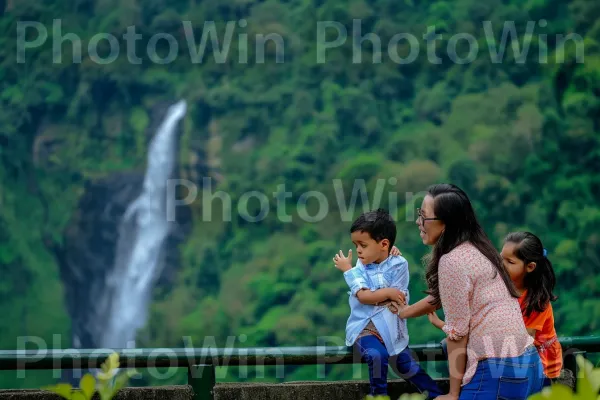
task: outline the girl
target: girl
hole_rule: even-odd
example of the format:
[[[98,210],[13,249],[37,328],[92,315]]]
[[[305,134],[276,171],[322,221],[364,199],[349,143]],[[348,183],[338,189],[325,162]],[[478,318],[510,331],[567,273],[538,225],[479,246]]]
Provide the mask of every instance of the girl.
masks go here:
[[[547,378],[544,383],[546,387],[560,375],[563,363],[562,348],[558,340],[554,325],[553,309],[551,303],[557,299],[553,292],[556,282],[554,270],[540,239],[536,236],[529,232],[514,232],[506,236],[501,254],[504,265],[507,269],[520,295],[519,300],[525,324],[530,335],[534,337],[536,345],[544,366],[544,371]]]
[[[528,332],[533,338],[544,367],[545,380],[543,386],[548,386],[559,377],[563,364],[562,348],[558,340],[554,325],[554,318],[551,302],[557,299],[553,292],[556,280],[551,262],[546,256],[546,251],[543,247],[541,240],[530,232],[512,232],[505,239],[501,254],[505,268],[507,269],[520,297],[519,302],[524,322]],[[429,315],[430,323],[442,330],[445,324],[434,312]]]

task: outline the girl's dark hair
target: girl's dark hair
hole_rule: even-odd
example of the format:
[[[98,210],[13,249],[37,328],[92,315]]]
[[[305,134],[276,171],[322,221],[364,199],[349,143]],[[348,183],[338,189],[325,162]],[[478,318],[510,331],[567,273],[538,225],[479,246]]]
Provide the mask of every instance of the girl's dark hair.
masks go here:
[[[524,285],[527,290],[526,298],[524,302],[525,314],[528,318],[533,311],[542,312],[546,309],[551,301],[555,301],[558,298],[553,293],[556,281],[555,275],[552,264],[544,253],[544,248],[540,239],[530,232],[514,232],[507,235],[504,241],[504,243],[515,243],[515,256],[527,265],[532,262],[536,262],[536,268],[530,273],[526,274],[524,281]]]
[[[518,298],[519,296],[507,270],[505,269],[500,255],[488,237],[479,223],[469,198],[463,190],[453,184],[437,184],[429,187],[427,193],[433,197],[435,216],[444,222],[445,228],[431,252],[426,258],[427,267],[426,274],[428,289],[427,293],[435,299],[430,303],[438,308],[441,304],[439,292],[438,267],[440,258],[464,242],[468,242],[475,246],[483,255],[489,259],[496,269],[494,276],[499,273],[512,297]]]

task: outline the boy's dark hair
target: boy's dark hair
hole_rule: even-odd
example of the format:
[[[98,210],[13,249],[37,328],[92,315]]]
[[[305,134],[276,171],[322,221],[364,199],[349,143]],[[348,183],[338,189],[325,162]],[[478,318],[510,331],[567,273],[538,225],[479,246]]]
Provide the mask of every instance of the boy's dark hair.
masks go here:
[[[555,275],[552,264],[545,254],[541,240],[536,236],[529,232],[514,232],[507,235],[504,243],[515,243],[515,256],[527,265],[532,262],[536,262],[536,268],[525,276],[524,283],[527,293],[526,298],[524,302],[525,314],[528,318],[533,311],[542,312],[546,309],[551,301],[555,301],[558,298],[553,293],[556,282]]]
[[[350,229],[350,233],[357,231],[363,231],[368,233],[372,239],[379,242],[386,238],[390,242],[389,247],[391,249],[395,242],[396,236],[396,224],[387,210],[380,208],[377,210],[366,212],[361,215],[355,220]]]

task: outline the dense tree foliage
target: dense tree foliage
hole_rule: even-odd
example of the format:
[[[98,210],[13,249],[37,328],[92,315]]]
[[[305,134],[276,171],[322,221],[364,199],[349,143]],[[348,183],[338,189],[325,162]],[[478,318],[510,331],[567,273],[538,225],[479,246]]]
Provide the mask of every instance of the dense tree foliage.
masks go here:
[[[52,334],[61,334],[63,346],[68,346],[69,320],[65,308],[57,262],[49,248],[59,246],[87,182],[118,171],[144,169],[151,109],[156,102],[181,98],[188,100],[188,110],[181,144],[180,175],[201,185],[203,175],[212,178],[192,203],[194,231],[181,248],[181,264],[172,283],[157,289],[146,331],[140,333],[139,347],[182,347],[182,337],[190,336],[196,348],[212,335],[218,347],[228,345],[227,337],[235,337],[234,346],[317,345],[318,337],[337,337],[342,345],[348,315],[347,289],[331,258],[340,249],[350,249],[349,224],[363,206],[370,207],[379,192],[382,206],[393,207],[398,221],[397,245],[410,262],[412,299],[417,300],[425,287],[420,259],[426,252],[413,221],[426,185],[442,181],[457,183],[469,194],[488,233],[500,249],[502,237],[511,230],[527,229],[540,235],[558,274],[558,301],[554,304],[559,335],[586,335],[600,330],[600,6],[596,0],[63,0],[44,3],[36,0],[0,1],[0,347],[15,348],[18,335],[37,335],[52,344]],[[269,214],[259,222],[251,222],[237,211],[244,194],[255,189],[269,197]],[[319,50],[318,22],[329,21],[345,26],[347,38],[341,47]],[[410,320],[411,343],[422,343],[442,338],[426,319]],[[99,63],[111,55],[106,39],[97,42],[98,55],[88,52],[98,33],[109,33],[117,37],[120,51],[114,62]],[[202,61],[194,57],[213,22],[221,45],[229,43],[229,54],[219,59],[219,49],[208,39]],[[352,62],[358,52],[351,39],[359,20],[362,35],[374,31],[382,43],[361,43],[361,62]],[[303,212],[313,217],[319,210],[316,201],[301,196],[311,190],[323,193],[329,204],[324,219],[310,223]],[[41,22],[48,36],[41,46],[19,50],[19,41],[37,39],[36,27],[24,28],[24,21]],[[201,197],[221,190],[231,197],[231,220],[224,220],[221,200],[215,199],[209,209]],[[420,41],[415,61],[398,63],[411,55],[406,39],[389,46],[394,34],[408,32]],[[345,212],[354,190],[363,179],[371,205],[362,204],[359,195],[355,209]],[[141,63],[132,63],[124,36],[133,25],[140,38],[134,51]],[[170,56],[166,38],[153,43],[150,38],[158,32],[172,35],[178,44],[172,63],[159,61]],[[275,192],[292,192],[284,203],[291,222],[279,217]],[[475,58],[460,63],[469,57],[467,39],[455,40],[458,33],[471,34],[479,48]],[[440,60],[432,59],[423,35],[433,28],[441,37],[431,49]],[[291,369],[286,379],[314,378],[314,368]],[[519,37],[506,42],[496,61],[503,34],[513,25]],[[348,367],[332,368],[330,378],[350,377]],[[283,45],[267,40],[263,48],[259,35],[278,34]],[[257,199],[248,200],[250,216],[260,213]],[[326,29],[327,41],[338,37],[335,28]],[[60,39],[71,32],[82,40]],[[73,62],[81,45],[81,62]]]

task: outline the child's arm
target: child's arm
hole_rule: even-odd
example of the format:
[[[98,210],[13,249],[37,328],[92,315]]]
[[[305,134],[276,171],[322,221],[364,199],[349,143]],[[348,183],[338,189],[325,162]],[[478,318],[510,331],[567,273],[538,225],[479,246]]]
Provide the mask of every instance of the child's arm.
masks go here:
[[[431,312],[433,313],[428,314],[428,318],[430,323],[442,331],[445,325],[444,321],[441,320],[435,312]]]
[[[362,304],[377,305],[383,305],[379,303],[390,301],[401,303],[405,303],[405,297],[403,292],[397,289],[393,288],[385,288],[374,291],[365,288],[361,288],[356,294],[358,299]]]
[[[405,296],[403,292],[394,288],[385,288],[374,291],[371,290],[361,268],[352,268],[351,264],[352,254],[351,249],[346,258],[341,251],[333,258],[336,268],[343,272],[344,277],[351,291],[351,295],[356,295],[358,299],[362,304],[375,305],[389,301],[395,301],[401,303],[405,303]],[[356,266],[359,266],[358,261]]]
[[[400,307],[399,314],[397,309],[392,312],[398,313],[399,317],[403,319],[413,318],[422,316],[427,315],[433,313],[437,310],[437,307],[430,304],[433,299],[433,297],[429,295],[418,302],[408,306]]]
[[[409,277],[408,264],[406,260],[403,260],[394,266],[394,276],[389,289],[379,289],[382,290],[391,290],[392,297],[391,295],[383,304],[378,305],[387,306],[395,314],[399,308],[406,306],[408,291]],[[394,256],[401,255],[395,246],[394,246],[391,253]]]

